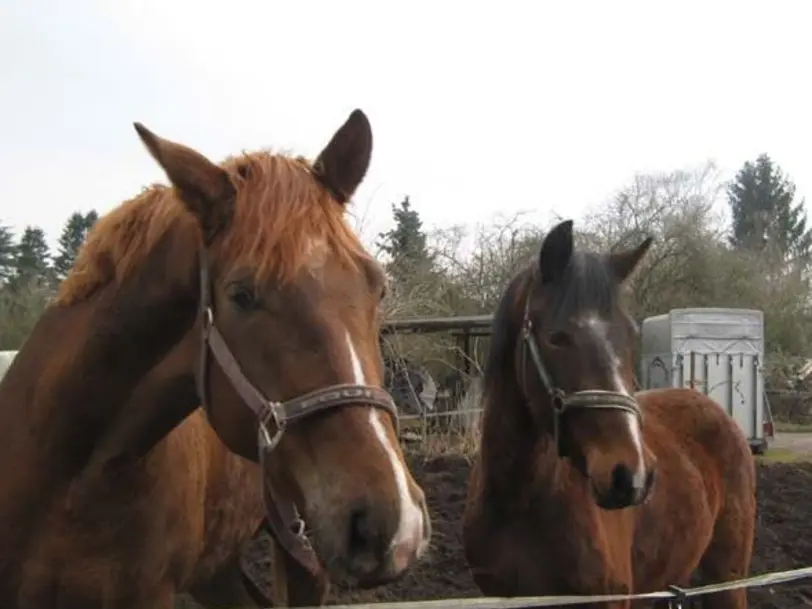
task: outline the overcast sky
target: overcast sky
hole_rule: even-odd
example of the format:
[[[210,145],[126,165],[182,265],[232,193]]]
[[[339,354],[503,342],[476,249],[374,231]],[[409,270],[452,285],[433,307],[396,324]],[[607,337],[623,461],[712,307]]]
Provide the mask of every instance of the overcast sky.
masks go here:
[[[812,9],[802,2],[703,1],[467,2],[447,0],[373,1],[177,0],[0,0],[0,221],[20,231],[27,223],[43,226],[52,242],[73,210],[104,212],[164,175],[143,148],[130,124],[139,120],[160,135],[186,143],[217,160],[238,150],[271,147],[315,156],[354,107],[369,115],[375,136],[371,170],[356,197],[354,213],[367,243],[390,222],[390,204],[408,194],[428,226],[485,222],[498,213],[530,212],[542,222],[557,214],[573,218],[601,202],[638,172],[675,169],[715,159],[727,176],[765,150],[796,181],[800,195],[812,193],[812,95],[809,45]]]

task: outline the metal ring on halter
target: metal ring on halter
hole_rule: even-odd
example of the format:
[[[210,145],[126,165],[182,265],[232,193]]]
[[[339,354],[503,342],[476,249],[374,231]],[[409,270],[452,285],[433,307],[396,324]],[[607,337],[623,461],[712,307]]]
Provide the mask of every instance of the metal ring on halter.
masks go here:
[[[213,312],[211,306],[207,306],[204,312],[204,316],[203,323],[205,328],[210,328],[214,325]]]
[[[298,537],[302,537],[302,538],[306,537],[305,532],[306,525],[303,519],[299,518],[293,523],[292,533]]]
[[[286,428],[286,423],[278,418],[276,415],[275,410],[271,409],[271,414],[268,418],[259,422],[259,442],[262,447],[268,450],[273,450],[279,443]],[[276,425],[276,431],[272,437],[269,431],[268,432],[267,422],[272,419]]]

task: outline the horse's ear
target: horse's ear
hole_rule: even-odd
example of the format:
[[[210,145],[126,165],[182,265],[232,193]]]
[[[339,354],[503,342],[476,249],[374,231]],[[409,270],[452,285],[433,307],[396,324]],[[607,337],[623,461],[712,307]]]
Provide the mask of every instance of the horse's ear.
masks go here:
[[[642,243],[635,248],[611,254],[609,257],[609,263],[616,277],[620,283],[624,282],[630,277],[637,266],[649,249],[653,243],[653,237],[647,237]]]
[[[313,163],[313,172],[317,179],[329,190],[339,203],[344,204],[351,198],[365,176],[370,163],[372,148],[372,130],[367,116],[360,110],[356,108],[334,135]]]
[[[151,155],[164,170],[184,205],[198,218],[205,239],[208,243],[228,220],[233,210],[236,189],[227,172],[191,148],[162,138],[153,133],[141,124],[136,122],[134,127],[140,138]]]
[[[562,276],[572,256],[574,247],[572,230],[573,220],[566,220],[555,226],[546,236],[541,247],[539,261],[542,283],[550,283],[559,280]]]

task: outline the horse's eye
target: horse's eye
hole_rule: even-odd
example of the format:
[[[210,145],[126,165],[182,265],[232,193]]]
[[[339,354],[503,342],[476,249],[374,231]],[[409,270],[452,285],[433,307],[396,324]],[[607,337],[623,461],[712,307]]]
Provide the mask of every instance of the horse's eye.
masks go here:
[[[234,286],[229,295],[231,300],[239,309],[248,310],[255,308],[257,299],[254,291],[245,285],[240,284]]]
[[[567,348],[573,346],[574,342],[572,336],[566,332],[556,331],[549,334],[546,341],[554,348]]]

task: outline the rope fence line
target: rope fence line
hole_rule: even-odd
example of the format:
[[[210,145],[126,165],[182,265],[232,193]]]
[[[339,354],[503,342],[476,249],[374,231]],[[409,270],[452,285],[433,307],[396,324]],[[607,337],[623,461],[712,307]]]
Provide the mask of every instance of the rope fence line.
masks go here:
[[[540,607],[552,607],[576,605],[581,604],[647,600],[652,601],[659,600],[670,601],[670,606],[677,608],[681,607],[684,600],[722,591],[763,587],[804,579],[812,577],[812,566],[793,570],[770,573],[732,581],[689,588],[673,588],[664,591],[627,595],[577,595],[503,598],[495,597],[441,599],[424,601],[409,601],[331,605],[330,609],[524,609]],[[315,606],[303,609],[322,609]]]

